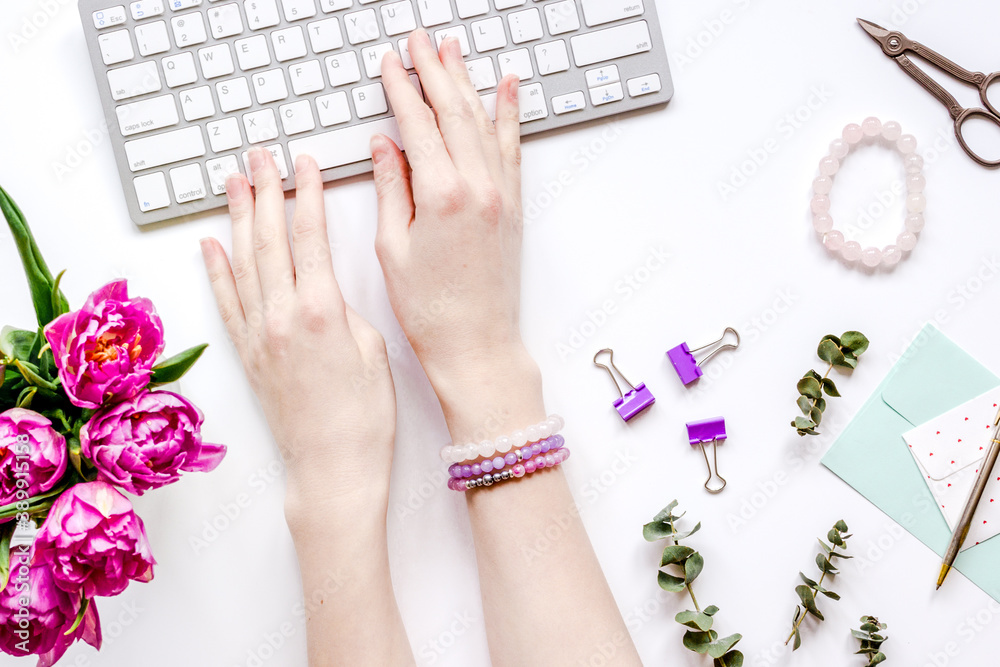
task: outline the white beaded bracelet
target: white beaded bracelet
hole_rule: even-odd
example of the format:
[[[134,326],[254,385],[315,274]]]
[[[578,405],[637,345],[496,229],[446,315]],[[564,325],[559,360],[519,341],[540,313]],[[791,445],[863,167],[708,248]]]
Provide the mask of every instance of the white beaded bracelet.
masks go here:
[[[830,154],[821,159],[819,166],[820,176],[814,180],[811,207],[814,228],[822,237],[823,244],[829,251],[837,253],[847,261],[860,261],[865,267],[874,268],[882,264],[890,268],[900,262],[904,252],[912,251],[918,240],[917,234],[923,229],[925,223],[923,214],[926,204],[924,194],[925,180],[922,174],[923,158],[915,153],[917,140],[911,135],[904,135],[898,122],[890,121],[883,124],[878,118],[871,117],[864,120],[860,126],[852,123],[844,128],[841,138],[830,143]],[[841,162],[853,148],[861,144],[863,140],[869,143],[880,141],[884,145],[893,147],[903,156],[906,173],[907,198],[906,203],[907,215],[903,231],[897,236],[895,245],[888,245],[881,249],[874,247],[862,248],[858,242],[846,240],[842,232],[833,229],[833,220],[829,213],[831,203],[828,196],[833,186],[833,177],[839,169]]]
[[[440,455],[443,461],[447,463],[455,463],[489,457],[496,453],[505,454],[513,449],[517,449],[529,443],[533,443],[556,434],[564,427],[564,419],[558,415],[553,414],[538,424],[530,426],[523,430],[516,430],[509,436],[500,436],[493,440],[485,440],[479,443],[468,443],[464,445],[448,445],[442,448]]]

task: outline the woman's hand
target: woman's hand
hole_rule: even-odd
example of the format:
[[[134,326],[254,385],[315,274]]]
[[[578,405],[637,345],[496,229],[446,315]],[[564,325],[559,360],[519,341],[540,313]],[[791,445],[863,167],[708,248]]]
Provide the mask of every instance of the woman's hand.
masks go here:
[[[354,498],[365,503],[378,493],[375,508],[386,502],[395,426],[395,397],[382,337],[345,303],[333,271],[322,192],[322,179],[315,161],[303,155],[296,163],[297,200],[289,244],[280,176],[270,152],[254,147],[248,153],[257,197],[243,175],[232,175],[226,182],[233,236],[232,264],[216,239],[205,239],[201,246],[221,316],[242,361],[248,380],[258,397],[287,468],[288,483],[285,512],[294,520],[308,514],[322,519],[322,505]]]
[[[385,136],[373,137],[372,146],[378,203],[377,253],[384,271],[390,300],[400,323],[438,395],[454,437],[468,438],[493,429],[487,423],[495,412],[541,414],[541,383],[537,367],[522,345],[519,324],[522,223],[521,201],[518,78],[506,76],[498,86],[495,125],[490,119],[468,76],[457,39],[445,40],[436,54],[426,32],[418,30],[409,37],[408,48],[431,106],[427,106],[409,80],[398,55],[389,52],[383,59],[382,79],[399,123],[406,156]],[[511,389],[523,394],[525,408],[507,405]]]

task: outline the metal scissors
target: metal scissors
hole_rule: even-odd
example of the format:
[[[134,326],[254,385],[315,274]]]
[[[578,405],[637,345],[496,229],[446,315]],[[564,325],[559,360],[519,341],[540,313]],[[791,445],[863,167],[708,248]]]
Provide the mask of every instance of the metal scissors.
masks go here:
[[[1000,113],[990,101],[987,94],[989,87],[1000,79],[1000,71],[989,74],[968,71],[945,57],[915,41],[911,40],[898,31],[889,31],[869,21],[858,18],[858,22],[869,35],[880,44],[884,53],[895,60],[901,68],[948,108],[955,125],[956,136],[964,151],[979,164],[986,167],[1000,167],[1000,158],[993,160],[984,159],[971,148],[965,139],[963,131],[966,122],[971,119],[985,119],[1000,128]],[[963,108],[956,98],[925,73],[906,55],[907,51],[915,54],[955,78],[978,88],[984,108]],[[1000,86],[995,93],[1000,99]]]

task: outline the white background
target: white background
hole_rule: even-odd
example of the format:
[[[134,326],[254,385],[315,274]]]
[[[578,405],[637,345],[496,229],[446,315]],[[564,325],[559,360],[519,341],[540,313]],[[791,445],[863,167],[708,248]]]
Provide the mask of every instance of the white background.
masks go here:
[[[705,665],[707,660],[683,650],[673,615],[689,603],[678,595],[660,594],[654,578],[660,549],[641,540],[641,526],[674,497],[704,528],[689,542],[703,553],[707,566],[696,587],[700,603],[719,605],[718,630],[743,633],[747,665],[863,665],[849,632],[862,614],[876,614],[889,624],[891,665],[974,665],[995,663],[999,605],[957,573],[935,594],[939,559],[817,462],[920,326],[930,319],[993,370],[1000,369],[997,327],[997,173],[977,166],[957,148],[946,110],[899,70],[853,20],[858,15],[905,32],[975,71],[1000,68],[1000,5],[983,1],[821,2],[716,0],[709,2],[658,2],[677,93],[668,108],[533,139],[524,146],[524,195],[530,219],[525,235],[524,338],[543,369],[548,409],[564,415],[573,456],[566,469],[601,562],[647,665]],[[215,311],[198,250],[198,238],[216,235],[228,246],[228,219],[224,212],[144,233],[128,220],[74,2],[9,2],[0,19],[1,181],[25,211],[52,268],[68,268],[63,287],[75,306],[104,281],[127,276],[131,291],[153,299],[166,325],[168,354],[207,340],[212,345],[182,388],[206,413],[205,436],[231,447],[222,467],[136,500],[158,561],[155,581],[99,603],[107,644],[99,656],[86,646],[69,651],[65,665],[247,665],[302,665],[306,656],[295,555],[282,516],[283,490],[272,441]],[[414,650],[421,665],[480,665],[488,663],[471,539],[462,498],[444,488],[437,451],[448,439],[435,398],[393,318],[372,246],[376,201],[369,176],[327,187],[325,195],[338,275],[349,302],[389,339],[400,410],[389,523],[393,581]],[[844,125],[872,115],[900,121],[927,159],[927,227],[915,251],[893,271],[866,274],[828,257],[811,229],[807,206],[817,163]],[[856,328],[869,335],[873,345],[852,377],[837,377],[844,398],[831,400],[823,436],[802,441],[787,424],[796,413],[794,382],[812,365],[821,335]],[[804,646],[795,655],[779,649],[789,630],[799,572],[815,573],[816,539],[843,517],[854,531],[851,560],[834,583],[843,600],[819,602],[828,621],[804,624]],[[848,160],[833,192],[833,215],[844,225],[903,174],[896,156],[873,148]],[[670,346],[711,341],[727,326],[738,326],[745,339],[740,351],[717,358],[698,387],[683,389],[663,355]],[[725,414],[731,437],[718,454],[729,487],[716,497],[702,490],[704,461],[685,441],[684,421]],[[626,428],[612,409],[613,387],[589,359],[607,345],[632,382],[647,381],[659,402]],[[0,234],[2,321],[30,327],[33,316],[12,244]],[[899,231],[904,213],[898,200],[860,240],[885,244]],[[718,187],[771,139],[776,150],[726,198]],[[584,323],[609,299],[616,311],[595,331]],[[671,254],[668,263],[648,273],[643,267],[654,249]],[[552,199],[544,188],[565,171],[571,184]],[[224,512],[242,493],[250,503],[229,521]],[[37,34],[15,48],[9,36],[26,30],[26,21]],[[545,641],[545,627],[513,641]],[[644,281],[636,292],[624,288],[626,275]],[[213,520],[229,526],[215,535],[203,532]],[[970,103],[973,91],[949,82]],[[545,577],[526,563],[525,576]]]

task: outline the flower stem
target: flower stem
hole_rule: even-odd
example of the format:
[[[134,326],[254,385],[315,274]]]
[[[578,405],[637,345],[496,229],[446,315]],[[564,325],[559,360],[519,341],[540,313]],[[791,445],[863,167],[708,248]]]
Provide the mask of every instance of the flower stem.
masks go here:
[[[787,645],[794,636],[796,631],[799,627],[809,612],[803,608],[803,612],[793,626],[792,631],[784,644]],[[828,572],[824,569],[817,583],[817,588],[821,587],[827,573]],[[833,545],[828,560],[831,560],[836,550],[837,545]]]
[[[697,612],[701,614],[701,610],[699,606],[690,583],[685,583],[685,587],[691,598]],[[675,546],[680,544],[676,536],[676,528],[673,521],[670,522],[671,534],[671,539]]]

